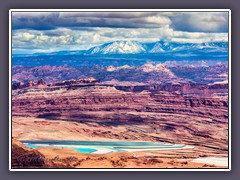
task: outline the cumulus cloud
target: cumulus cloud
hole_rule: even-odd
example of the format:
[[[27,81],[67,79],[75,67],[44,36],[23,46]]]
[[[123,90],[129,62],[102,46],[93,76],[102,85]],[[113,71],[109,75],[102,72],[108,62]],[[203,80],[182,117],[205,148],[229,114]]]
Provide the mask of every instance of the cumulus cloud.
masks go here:
[[[122,28],[92,28],[90,31],[83,29],[74,30],[66,28],[60,28],[58,29],[41,31],[37,30],[28,30],[27,32],[24,30],[15,30],[12,35],[13,44],[13,48],[24,48],[22,47],[28,48],[29,46],[37,48],[47,48],[50,46],[58,47],[67,45],[70,47],[76,47],[76,49],[87,49],[94,46],[113,41],[118,40],[124,40],[128,39],[131,40],[135,40],[143,42],[156,41],[163,39],[168,36],[169,31],[159,28],[152,31],[150,29],[140,28],[136,29]]]
[[[142,42],[152,42],[161,40],[165,40],[181,42],[200,42],[223,41],[228,41],[228,16],[227,12],[13,12],[12,17],[12,46],[15,51],[24,51],[24,49],[30,49],[34,51],[43,51],[70,50],[85,49],[105,43],[117,40],[136,40]]]
[[[171,40],[177,42],[191,42],[195,43],[210,42],[223,42],[221,41],[227,42],[228,40],[228,34],[226,33],[214,33],[196,32],[189,32],[179,31],[175,31],[174,30],[173,35]]]
[[[119,40],[134,40],[142,42],[155,42],[161,40],[165,40],[179,42],[203,42],[224,41],[228,40],[228,33],[206,33],[175,31],[170,28],[156,28],[152,29],[144,28],[131,29],[127,28],[93,28],[89,31],[84,29],[82,30],[74,30],[66,28],[60,28],[58,29],[41,31],[37,30],[28,30],[27,32],[24,30],[15,30],[12,36],[13,48],[18,48],[45,49],[49,51],[49,48],[52,47],[52,50],[73,50],[88,49],[94,46],[100,45],[109,42]]]

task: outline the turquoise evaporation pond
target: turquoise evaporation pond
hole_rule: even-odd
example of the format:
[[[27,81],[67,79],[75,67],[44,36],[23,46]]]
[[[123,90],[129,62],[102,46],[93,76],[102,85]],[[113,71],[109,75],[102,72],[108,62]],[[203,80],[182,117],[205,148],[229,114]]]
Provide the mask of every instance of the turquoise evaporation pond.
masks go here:
[[[55,148],[61,148],[66,147],[77,150],[80,152],[85,153],[91,153],[97,151],[96,149],[92,148],[76,147],[66,146],[62,145],[64,146],[59,146]],[[24,144],[26,147],[34,149],[40,147],[53,147],[53,146],[45,144],[38,144],[24,143]]]
[[[21,142],[26,146],[34,149],[40,147],[46,147],[65,148],[69,148],[78,150],[79,152],[86,153],[91,153],[96,151],[100,148],[108,149],[117,152],[121,152],[126,151],[123,149],[153,149],[157,149],[162,148],[160,149],[169,148],[180,148],[180,149],[184,147],[184,145],[176,144],[161,143],[155,142],[122,142],[92,141],[75,141],[55,140],[43,140],[45,141],[39,140],[22,140]]]

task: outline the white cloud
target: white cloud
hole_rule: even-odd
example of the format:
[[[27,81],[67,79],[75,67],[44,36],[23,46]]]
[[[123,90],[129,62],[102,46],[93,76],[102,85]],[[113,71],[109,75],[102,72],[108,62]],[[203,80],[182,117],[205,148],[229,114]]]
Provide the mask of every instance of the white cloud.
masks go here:
[[[140,12],[88,12],[90,13],[84,12],[62,12],[58,13],[44,12],[18,12],[13,14],[15,26],[12,37],[13,42],[12,43],[14,50],[27,49],[34,51],[65,50],[85,49],[105,43],[117,40],[136,40],[142,42],[152,42],[164,39],[171,41],[184,42],[200,42],[223,41],[228,41],[228,35],[227,30],[228,18],[227,13],[222,12],[218,13],[202,12]]]
[[[163,24],[170,25],[171,23],[171,21],[168,17],[164,16],[150,16],[145,18],[146,22],[154,23]]]
[[[74,30],[65,28],[61,28],[53,30],[44,31],[30,30],[26,32],[22,30],[17,30],[13,31],[13,46],[16,50],[16,48],[37,49],[48,50],[53,47],[63,50],[74,49],[86,49],[105,43],[118,40],[134,40],[142,42],[153,42],[161,40],[165,40],[181,42],[200,42],[223,41],[228,41],[228,33],[203,33],[176,31],[172,29],[167,27],[162,28],[156,28],[152,29],[146,28],[98,28],[92,28],[91,31],[85,30]]]

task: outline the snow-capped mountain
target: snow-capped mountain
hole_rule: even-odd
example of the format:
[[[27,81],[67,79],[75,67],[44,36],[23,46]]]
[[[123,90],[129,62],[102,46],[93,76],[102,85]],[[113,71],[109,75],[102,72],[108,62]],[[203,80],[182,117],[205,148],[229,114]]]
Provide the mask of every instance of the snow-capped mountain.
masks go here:
[[[132,55],[143,56],[146,58],[152,59],[153,56],[167,59],[183,57],[186,61],[186,56],[189,57],[201,59],[204,57],[208,59],[212,59],[214,57],[218,57],[227,59],[228,55],[228,42],[216,42],[196,43],[192,43],[170,42],[161,40],[161,41],[149,43],[145,43],[134,41],[126,40],[128,41],[116,41],[107,43],[97,46],[91,48],[87,50],[61,51],[49,53],[36,53],[32,55],[34,56],[49,55],[53,56],[58,55],[58,56],[65,55],[70,55],[75,56],[73,55],[88,56],[96,56],[103,55],[106,57],[109,55],[119,57],[118,55],[124,56],[125,55]]]
[[[85,53],[92,55],[103,54],[107,55],[108,54],[157,54],[157,53],[161,54],[170,52],[193,51],[215,52],[220,51],[227,51],[228,49],[228,43],[226,42],[222,42],[200,43],[186,43],[172,42],[160,41],[152,43],[142,43],[135,41],[114,41],[116,42],[107,43],[90,49]]]
[[[160,41],[158,42],[152,43],[152,48],[150,48],[148,52],[150,53],[154,53],[169,52],[183,50],[187,49],[186,48],[186,46],[191,46],[191,45],[189,42],[188,44],[184,43],[169,42],[165,41]],[[151,46],[151,44],[148,45]]]
[[[151,49],[150,48],[149,53],[158,53],[165,52],[165,51],[162,46],[158,41],[157,43],[155,43]]]
[[[203,50],[210,51],[219,51],[228,50],[228,43],[226,42],[219,42],[201,43],[187,43],[169,42],[160,41],[155,43],[154,43],[153,47],[147,52],[150,53],[155,53],[168,52],[187,51],[199,51]]]
[[[116,42],[107,43],[100,46],[94,47],[88,50],[87,53],[88,54],[132,54],[145,53],[146,51],[146,50],[143,44],[139,42],[135,41],[114,41]]]

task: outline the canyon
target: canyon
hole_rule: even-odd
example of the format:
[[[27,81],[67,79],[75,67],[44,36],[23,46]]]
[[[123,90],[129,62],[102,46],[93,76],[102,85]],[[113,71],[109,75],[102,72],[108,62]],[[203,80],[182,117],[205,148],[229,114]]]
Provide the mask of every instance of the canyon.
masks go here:
[[[149,84],[127,85],[116,83],[109,83],[101,82],[93,78],[88,79],[70,80],[48,84],[42,80],[27,82],[19,84],[13,84],[12,99],[12,137],[17,140],[82,140],[97,141],[101,140],[110,141],[145,141],[170,143],[191,145],[195,148],[182,150],[138,152],[136,153],[142,161],[136,161],[131,153],[126,152],[120,153],[115,152],[106,154],[96,155],[74,152],[75,160],[69,161],[74,164],[78,162],[77,168],[89,166],[98,168],[105,167],[124,167],[128,168],[135,167],[198,167],[215,168],[219,166],[191,162],[194,158],[205,157],[228,157],[228,84],[155,84],[157,85]],[[38,148],[35,150],[53,159],[57,153],[64,154],[63,158],[69,158],[73,151],[47,148]],[[118,158],[118,162],[122,162],[122,165],[117,165],[113,163],[109,163],[113,157]],[[64,163],[52,164],[48,167],[55,167],[64,165]],[[148,152],[150,155],[158,158],[144,158]],[[106,163],[101,164],[102,160],[95,160],[103,158]],[[97,164],[92,164],[94,160]]]

